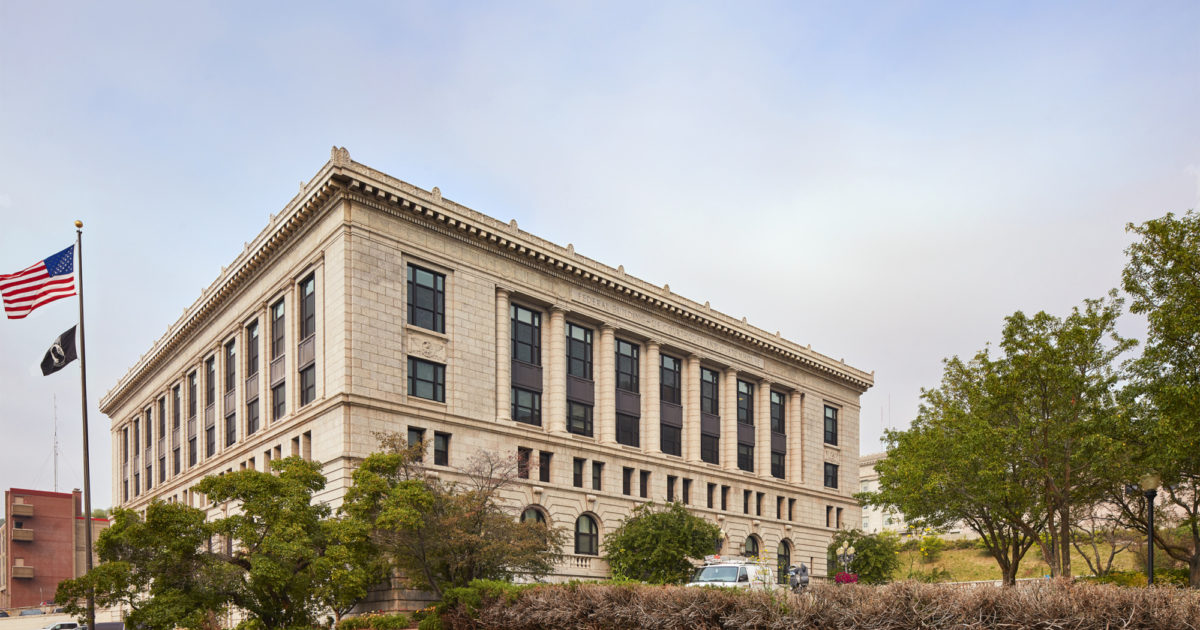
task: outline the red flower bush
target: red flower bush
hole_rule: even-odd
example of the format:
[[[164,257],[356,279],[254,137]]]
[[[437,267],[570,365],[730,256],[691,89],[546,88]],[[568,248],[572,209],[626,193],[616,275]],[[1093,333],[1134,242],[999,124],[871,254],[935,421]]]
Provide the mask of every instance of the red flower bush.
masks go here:
[[[835,577],[835,582],[838,584],[848,584],[857,583],[859,580],[857,574],[845,572],[844,571],[838,573]]]

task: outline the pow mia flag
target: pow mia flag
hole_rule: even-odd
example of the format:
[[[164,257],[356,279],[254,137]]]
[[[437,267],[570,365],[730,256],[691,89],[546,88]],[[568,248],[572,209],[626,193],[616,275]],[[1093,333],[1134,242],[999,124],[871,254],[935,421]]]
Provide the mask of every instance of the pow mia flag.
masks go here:
[[[70,362],[77,359],[75,340],[77,325],[73,327],[59,336],[46,353],[40,365],[43,375],[48,375],[58,371],[64,367]]]

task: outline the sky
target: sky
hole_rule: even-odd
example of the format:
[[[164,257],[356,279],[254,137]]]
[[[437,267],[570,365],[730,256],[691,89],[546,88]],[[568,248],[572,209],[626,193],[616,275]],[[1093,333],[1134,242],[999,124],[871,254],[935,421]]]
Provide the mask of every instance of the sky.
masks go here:
[[[84,268],[93,507],[111,506],[110,422],[97,403],[321,166],[333,145],[346,147],[353,159],[536,234],[699,302],[875,374],[875,386],[862,397],[860,452],[880,452],[884,429],[904,429],[917,413],[920,391],[940,383],[942,360],[998,341],[1004,317],[1018,310],[1059,315],[1118,286],[1130,237],[1124,226],[1197,207],[1200,193],[1200,5],[1196,2],[491,2],[0,2],[0,274],[18,271],[74,242],[73,220],[84,221]],[[36,366],[55,337],[77,322],[77,301],[68,298],[43,307],[24,320],[0,320],[0,487],[53,489],[55,416],[59,442],[58,489],[83,487],[81,402],[78,364],[44,378]],[[1143,337],[1145,324],[1127,315],[1121,331]]]

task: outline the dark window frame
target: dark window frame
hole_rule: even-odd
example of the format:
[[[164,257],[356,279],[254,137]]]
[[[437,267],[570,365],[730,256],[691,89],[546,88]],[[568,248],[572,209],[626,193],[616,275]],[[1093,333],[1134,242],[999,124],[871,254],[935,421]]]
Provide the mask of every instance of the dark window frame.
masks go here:
[[[828,462],[824,462],[824,487],[835,489],[838,488],[839,465]]]
[[[517,387],[512,387],[511,398],[511,414],[514,421],[535,426],[542,426],[541,400],[541,393],[535,391]],[[528,394],[531,405],[525,405],[521,404],[521,398],[520,394]]]
[[[591,381],[593,378],[593,330],[578,324],[567,322],[565,326],[566,340],[566,367],[568,376]]]
[[[678,405],[682,405],[682,382],[681,365],[682,361],[678,358],[667,354],[660,354],[659,367],[660,371],[660,401]]]
[[[775,391],[770,391],[770,419],[771,431],[775,433],[786,434],[786,394]]]
[[[536,366],[541,366],[541,326],[542,312],[513,303],[510,306],[510,313],[511,359]],[[523,330],[528,330],[529,341],[519,340]],[[521,321],[522,314],[528,314],[530,322]]]
[[[433,451],[434,465],[443,466],[449,466],[449,452],[451,437],[450,433],[435,431],[434,436]]]
[[[838,445],[838,408],[828,405],[824,405],[824,440],[825,444],[836,446]]]
[[[567,432],[574,434],[589,437],[594,436],[593,410],[593,406],[569,400],[567,402]]]
[[[539,481],[545,483],[550,483],[552,478],[552,465],[553,453],[546,451],[539,451],[538,467],[539,469]]]
[[[601,491],[603,486],[603,474],[604,462],[592,461],[592,489],[596,491]]]
[[[700,393],[701,411],[708,414],[718,416],[720,415],[720,376],[718,372],[709,368],[701,367],[700,374]]]
[[[754,404],[755,384],[741,379],[737,379],[737,423],[752,426],[754,425]]]
[[[672,425],[660,424],[660,449],[662,453],[674,456],[681,456],[682,452],[682,429]]]
[[[618,413],[616,415],[615,429],[616,433],[615,437],[618,444],[634,447],[640,447],[640,417]]]
[[[700,453],[702,462],[719,465],[720,461],[720,437],[703,433],[701,435]]]
[[[772,451],[771,456],[771,468],[770,473],[772,477],[780,479],[786,479],[786,453],[776,451]]]
[[[408,372],[407,376],[408,386],[408,395],[414,397],[441,403],[445,403],[445,375],[446,365],[425,360],[410,356],[408,360]],[[432,369],[433,373],[426,379],[421,373],[421,369]],[[428,396],[422,395],[421,388],[429,387]]]
[[[246,339],[245,358],[245,363],[246,377],[248,378],[259,373],[260,365],[260,357],[258,321],[256,320],[249,323],[245,328]],[[256,393],[247,392],[248,395],[255,395]]]
[[[299,297],[299,313],[300,323],[299,334],[301,342],[316,334],[315,273],[311,273],[298,283]]]
[[[445,334],[445,274],[410,263],[407,267],[407,324]],[[423,274],[428,276],[429,284],[423,282]]]
[[[616,388],[631,393],[638,394],[640,390],[639,380],[640,376],[639,371],[640,345],[618,338],[615,341],[615,360]]]
[[[237,378],[236,373],[236,356],[237,352],[236,347],[236,338],[227,341],[224,345],[224,388],[223,393],[227,394],[230,392],[235,391]]]
[[[284,299],[281,298],[271,305],[269,314],[271,327],[271,339],[270,356],[273,361],[285,355],[286,349],[286,308]]]
[[[754,463],[755,445],[738,443],[737,449],[737,466],[739,470],[750,472],[754,472]]]
[[[584,471],[587,459],[575,457],[572,462],[572,475],[573,487],[580,488],[584,488]]]
[[[599,533],[598,526],[595,519],[586,513],[577,518],[575,529],[575,555],[598,555],[599,545]],[[584,522],[589,525],[583,526]]]

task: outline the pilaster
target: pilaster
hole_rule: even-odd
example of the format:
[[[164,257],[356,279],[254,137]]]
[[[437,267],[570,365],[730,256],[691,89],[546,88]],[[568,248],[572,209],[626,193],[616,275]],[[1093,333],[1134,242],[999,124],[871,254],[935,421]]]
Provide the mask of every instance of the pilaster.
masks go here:
[[[642,390],[643,414],[640,421],[642,434],[641,445],[644,452],[657,454],[661,452],[661,437],[660,372],[659,368],[660,358],[660,344],[656,341],[651,340],[646,344],[645,363],[647,367],[645,379],[646,387]]]
[[[495,346],[496,365],[495,404],[495,417],[498,422],[511,420],[512,403],[511,398],[511,318],[510,314],[509,291],[497,286],[495,305],[495,327],[496,331]]]
[[[550,308],[549,343],[549,351],[543,362],[546,367],[546,392],[544,424],[551,433],[566,433],[566,389],[565,380],[566,376],[565,333],[565,311],[558,306]]]
[[[600,443],[610,444],[615,442],[615,408],[616,404],[615,381],[615,340],[613,327],[603,324],[600,328],[597,368],[594,372],[597,406],[593,413],[596,421],[595,434]]]
[[[721,411],[721,441],[720,448],[722,469],[731,470],[737,470],[737,369],[730,367],[724,370],[721,374],[719,407]]]
[[[689,462],[697,463],[701,462],[701,421],[700,398],[700,357],[695,354],[689,354],[685,359],[681,377],[683,382],[681,400],[683,404],[684,430],[683,429],[684,454]]]

